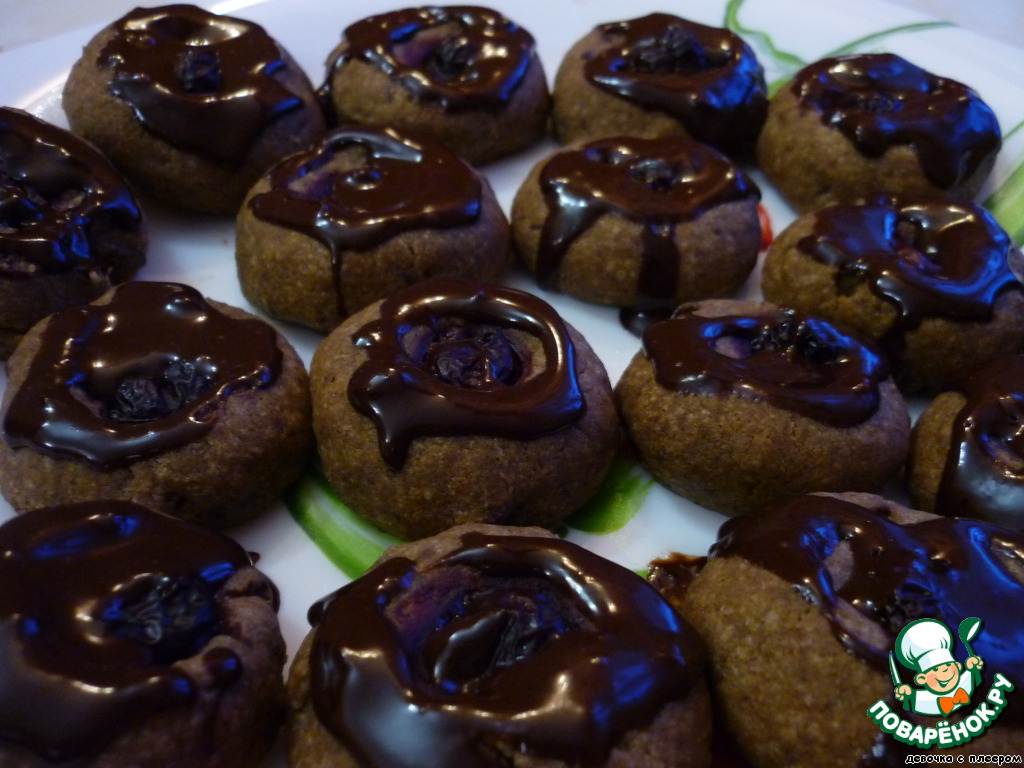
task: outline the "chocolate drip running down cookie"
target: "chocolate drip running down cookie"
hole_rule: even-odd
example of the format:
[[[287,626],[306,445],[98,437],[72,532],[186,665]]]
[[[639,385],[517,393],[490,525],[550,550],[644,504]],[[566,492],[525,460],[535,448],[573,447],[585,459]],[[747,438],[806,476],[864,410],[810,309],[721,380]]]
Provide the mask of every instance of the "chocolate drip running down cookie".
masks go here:
[[[363,764],[392,768],[420,766],[426,753],[436,765],[472,768],[501,764],[514,753],[563,761],[567,765],[601,766],[628,731],[646,728],[668,702],[682,698],[702,680],[703,648],[698,639],[651,587],[634,574],[575,545],[553,537],[493,535],[472,531],[462,534],[461,545],[427,565],[399,556],[386,559],[366,575],[315,605],[309,612],[313,630],[309,663],[312,702],[322,723]],[[673,740],[700,744],[701,735],[674,733]],[[646,758],[661,766],[657,748],[675,750],[660,743]]]
[[[1001,145],[1001,133],[993,112],[971,89],[959,82],[932,74],[894,54],[862,54],[854,56],[829,58],[811,65],[800,72],[790,86],[802,105],[819,113],[822,124],[840,130],[865,156],[878,157],[893,145],[910,144],[920,156],[922,172],[939,188],[949,188],[961,186],[998,152]]]
[[[762,70],[751,49],[731,31],[707,26],[662,13],[655,13],[638,19],[601,25],[600,33],[616,44],[585,62],[584,71],[590,83],[649,109],[663,110],[680,120],[690,136],[731,154],[750,150],[767,112],[767,91]]]
[[[0,255],[0,279],[25,280],[42,273],[76,271],[105,290],[111,283],[127,280],[144,259],[145,240],[142,214],[128,186],[114,168],[95,148],[71,133],[18,110],[0,107]],[[130,256],[118,247],[115,231],[123,230],[125,238],[137,238],[137,253]],[[102,230],[110,231],[104,243]]]
[[[12,743],[54,763],[95,756],[119,736],[137,729],[156,716],[165,727],[179,713],[189,712],[200,697],[221,697],[249,670],[230,644],[207,646],[212,637],[241,631],[223,627],[223,588],[239,571],[252,565],[248,553],[231,539],[127,502],[94,502],[35,510],[0,526],[0,653],[0,758],[7,759],[6,750]],[[260,596],[268,613],[276,609],[277,594],[271,583],[261,578],[250,593]],[[207,671],[197,679],[195,664],[181,665],[192,656]],[[254,711],[263,711],[265,704],[253,701]],[[283,663],[283,644],[278,637],[278,649]]]
[[[344,317],[360,307],[347,306],[341,276],[345,252],[370,250],[401,233],[428,228],[450,229],[472,225],[480,217],[482,182],[475,172],[460,159],[433,142],[422,142],[402,137],[392,131],[353,127],[335,131],[307,152],[297,154],[275,166],[269,177],[270,190],[252,196],[249,205],[256,218],[298,231],[322,242],[330,250],[338,316]]]
[[[109,303],[67,310],[50,318],[28,376],[15,393],[4,416],[4,437],[10,446],[82,461],[102,470],[122,467],[139,459],[196,441],[208,432],[217,420],[219,404],[238,390],[267,387],[277,378],[282,361],[273,328],[257,320],[230,318],[208,304],[194,288],[175,284],[135,282],[116,287]]]
[[[354,373],[347,388],[352,404],[376,423],[382,456],[395,470],[401,468],[412,439],[419,436],[487,435],[525,440],[558,431],[578,421],[587,408],[577,377],[574,346],[562,321],[548,304],[523,292],[492,285],[485,290],[475,283],[447,280],[422,282],[384,301],[379,318],[359,330],[352,339],[369,357]],[[514,342],[514,331],[533,336],[543,349],[543,369],[537,371],[531,350]]]
[[[1024,357],[1016,355],[997,359],[973,374],[964,388],[965,402],[953,420],[949,445],[935,503],[935,512],[945,515],[979,518],[1018,531],[1024,530],[1024,443],[1021,426],[1024,421]]]
[[[211,13],[191,5],[173,5],[155,8],[138,8],[120,19],[116,33],[100,52],[99,66],[113,68],[110,91],[130,104],[145,128],[175,146],[232,166],[242,165],[258,135],[282,114],[302,108],[307,95],[294,92],[272,76],[285,66],[282,52],[272,38],[257,24]]]
[[[681,275],[690,273],[689,261],[701,261],[700,257],[681,250],[677,229],[684,223],[695,222],[710,210],[730,202],[749,201],[754,205],[761,195],[755,183],[724,156],[706,146],[679,136],[657,139],[618,137],[594,141],[573,149],[556,152],[542,164],[538,180],[546,209],[535,257],[535,269],[540,286],[579,294],[580,289],[561,285],[562,266],[569,249],[604,216],[615,216],[640,226],[638,249],[619,245],[624,252],[639,250],[639,273],[629,310],[672,310],[679,302],[680,292],[692,298],[719,294],[711,280],[705,285],[681,285]],[[720,275],[734,272],[733,263],[747,262],[739,270],[737,283],[746,277],[757,255],[756,244],[744,253],[727,253],[722,242],[722,253],[714,256],[720,260]],[[737,230],[743,231],[742,215],[737,211]],[[609,261],[619,258],[610,247]],[[732,244],[743,239],[738,233]]]
[[[734,395],[760,401],[839,427],[852,427],[867,421],[877,410],[880,398],[879,385],[888,378],[888,365],[875,351],[820,319],[802,317],[791,310],[779,310],[775,315],[725,316],[706,317],[683,308],[670,319],[650,326],[644,334],[644,350],[652,362],[657,381],[667,389],[691,394]]]

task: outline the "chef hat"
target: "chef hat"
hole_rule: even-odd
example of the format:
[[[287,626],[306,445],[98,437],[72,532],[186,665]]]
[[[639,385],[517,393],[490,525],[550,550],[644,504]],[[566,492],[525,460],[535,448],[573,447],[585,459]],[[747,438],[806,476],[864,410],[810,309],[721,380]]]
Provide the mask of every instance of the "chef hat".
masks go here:
[[[953,662],[954,658],[951,652],[953,641],[952,632],[942,623],[933,619],[919,619],[909,624],[899,633],[896,643],[896,651],[901,662],[909,668],[924,672],[938,665]]]

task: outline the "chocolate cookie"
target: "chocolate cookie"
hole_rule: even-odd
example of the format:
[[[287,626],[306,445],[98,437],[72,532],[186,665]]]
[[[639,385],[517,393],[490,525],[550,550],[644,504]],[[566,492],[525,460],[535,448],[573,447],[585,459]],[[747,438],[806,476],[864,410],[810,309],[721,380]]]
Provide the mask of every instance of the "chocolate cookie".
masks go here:
[[[274,316],[328,332],[349,315],[407,285],[436,275],[497,281],[511,258],[508,223],[487,180],[454,154],[433,141],[408,137],[389,129],[352,127],[335,131],[309,149],[289,157],[272,168],[250,192],[237,217],[236,257],[242,290],[250,301]]]
[[[368,573],[314,605],[309,614],[313,627],[290,670],[288,685],[291,713],[288,734],[290,764],[296,768],[421,765],[426,753],[432,764],[465,768],[506,765],[522,768],[567,768],[571,766],[642,766],[646,768],[696,768],[709,765],[710,715],[703,675],[701,641],[656,592],[634,573],[543,530],[467,524],[435,537],[390,549]]]
[[[1001,132],[995,115],[974,90],[952,79],[937,76],[894,54],[859,54],[824,59],[801,70],[773,96],[757,146],[757,164],[798,211],[805,212],[836,203],[850,204],[867,201],[879,194],[940,196],[951,199],[973,199],[991,171],[1001,144]]]
[[[283,718],[285,645],[277,622],[277,589],[253,566],[249,553],[227,537],[128,502],[90,502],[34,510],[0,525],[0,714],[0,765],[23,768],[74,765],[86,768],[151,767],[241,768],[255,764],[269,750]]]
[[[67,307],[92,301],[113,285],[130,279],[146,260],[147,236],[143,215],[130,189],[109,161],[97,149],[75,135],[20,110],[4,107],[0,108],[0,359],[6,359],[25,332],[44,317]]]
[[[1019,436],[1024,398],[1024,356],[1014,355],[996,359],[974,372],[962,388],[942,393],[931,402],[915,423],[908,466],[908,478],[913,502],[922,509],[949,516],[980,518],[1019,532],[1024,530],[1024,458]]]
[[[314,427],[325,474],[343,502],[383,529],[405,539],[432,535],[462,521],[551,526],[582,506],[598,489],[617,450],[620,429],[605,368],[585,340],[540,299],[518,290],[475,282],[438,279],[419,283],[353,315],[330,334],[316,350],[311,366]]]
[[[345,28],[340,45],[331,53],[324,91],[339,124],[352,122],[388,126],[433,138],[472,163],[481,165],[518,152],[540,140],[546,133],[550,99],[544,70],[535,50],[534,38],[528,31],[491,9],[472,6],[434,6],[406,9],[368,17]]]
[[[259,25],[240,19],[217,15],[188,4],[135,9],[94,36],[70,72],[63,93],[63,105],[73,130],[95,143],[141,190],[178,207],[221,214],[234,214],[249,188],[274,161],[306,146],[324,130],[324,119],[311,83],[295,62]]]
[[[556,136],[564,143],[621,135],[652,137],[683,135],[713,146],[731,156],[749,156],[767,113],[768,100],[763,71],[751,47],[729,30],[705,26],[667,13],[655,13],[636,19],[599,25],[572,47],[562,61],[554,81],[552,117]]]
[[[265,511],[300,472],[312,450],[308,378],[303,364],[286,340],[269,325],[242,310],[205,299],[192,288],[176,284],[130,282],[114,288],[95,303],[65,310],[34,326],[10,358],[2,419],[4,441],[0,441],[0,489],[16,511],[91,499],[126,499],[219,528],[233,525]]]
[[[833,206],[802,216],[776,237],[765,258],[761,285],[765,298],[824,318],[878,344],[891,361],[897,382],[907,392],[931,391],[960,382],[976,368],[996,356],[1018,351],[1024,343],[1024,290],[1012,274],[1007,261],[1020,252],[990,213],[968,202],[950,202],[928,198],[903,198],[857,206]]]
[[[712,148],[680,136],[653,139],[617,137],[598,140],[558,151],[538,163],[517,193],[512,206],[512,227],[517,252],[543,288],[561,291],[587,301],[641,310],[671,311],[682,301],[731,295],[743,285],[757,261],[761,233],[758,215],[759,189],[737,166]]]
[[[681,306],[672,318],[650,325],[643,335],[643,348],[633,358],[614,389],[626,428],[650,472],[669,489],[707,508],[731,514],[749,513],[776,499],[816,490],[870,490],[879,488],[902,467],[908,448],[910,425],[905,401],[889,377],[886,363],[873,348],[820,319],[760,302],[715,300]]]
[[[1024,674],[1024,647],[1016,640],[1024,630],[1019,607],[1023,583],[1024,537],[980,521],[937,517],[866,494],[806,495],[724,524],[708,562],[687,591],[680,608],[709,645],[713,694],[731,736],[756,768],[899,765],[927,756],[924,740],[932,735],[930,751],[956,760],[957,753],[1020,754],[1024,746],[1024,717],[1014,701],[1018,690],[1002,696],[1009,705],[998,714],[989,692],[1001,675],[1017,684]],[[919,676],[892,657],[901,653],[900,633],[908,624],[922,618],[940,620],[950,631],[947,653],[967,678],[966,656],[977,656],[984,662],[969,703],[942,717],[911,712],[895,693]],[[980,632],[964,646],[952,637],[965,619],[981,617]],[[888,735],[882,727],[893,720],[910,722],[905,733]],[[973,713],[981,704],[988,714],[984,726]],[[938,743],[938,725],[947,725],[947,742]]]

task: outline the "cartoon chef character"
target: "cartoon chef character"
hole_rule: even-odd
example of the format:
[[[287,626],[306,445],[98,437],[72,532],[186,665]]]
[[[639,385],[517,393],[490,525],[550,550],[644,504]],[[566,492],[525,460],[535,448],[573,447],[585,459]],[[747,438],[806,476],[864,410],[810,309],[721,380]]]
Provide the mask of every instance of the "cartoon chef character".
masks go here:
[[[965,670],[981,669],[984,660],[975,655],[970,655],[963,664],[952,656],[953,633],[946,625],[936,619],[919,619],[909,624],[899,633],[896,643],[896,655],[904,666],[917,672],[913,679],[918,689],[904,683],[895,686],[895,695],[898,700],[909,700],[910,710],[921,715],[943,716],[968,703],[975,684],[974,675],[961,673]]]

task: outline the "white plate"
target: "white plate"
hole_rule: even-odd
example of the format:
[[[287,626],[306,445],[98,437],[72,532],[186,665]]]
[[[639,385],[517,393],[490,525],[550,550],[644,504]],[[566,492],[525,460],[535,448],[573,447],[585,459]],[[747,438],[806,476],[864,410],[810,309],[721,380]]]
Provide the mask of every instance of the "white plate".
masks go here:
[[[754,46],[771,82],[792,74],[796,65],[780,51],[809,63],[851,44],[854,50],[891,50],[926,68],[971,84],[994,109],[1007,136],[992,178],[981,198],[986,199],[1010,179],[1024,177],[1024,130],[1012,131],[1024,121],[1024,88],[1010,74],[1024,72],[1024,51],[945,25],[931,23],[914,12],[872,0],[818,0],[814,4],[795,0],[674,0],[671,11],[709,25],[723,26],[730,17],[742,27],[741,34]],[[260,565],[281,588],[281,625],[292,654],[307,630],[306,611],[312,603],[348,579],[311,540],[283,504],[262,519],[232,532],[246,547],[261,554]],[[149,208],[152,246],[140,279],[187,281],[208,296],[247,308],[235,274],[233,222],[166,212]],[[638,512],[618,530],[597,534],[570,529],[569,537],[628,567],[642,569],[651,559],[674,552],[704,554],[723,519],[654,485],[650,488]],[[325,60],[344,27],[364,16],[401,7],[392,0],[245,1],[203,5],[261,23],[302,65],[316,84],[323,80]],[[52,122],[67,125],[59,104],[62,79],[95,29],[86,29],[0,54],[0,104],[24,108]],[[550,79],[566,49],[598,23],[637,17],[666,7],[645,3],[627,5],[613,0],[511,0],[491,4],[532,32]],[[593,344],[615,381],[640,343],[620,327],[616,312],[539,291]],[[522,178],[549,145],[485,169],[506,211]],[[755,171],[776,233],[794,218],[791,211]],[[282,327],[308,364],[319,336],[293,327]],[[266,761],[269,766],[285,765],[279,749]],[[13,515],[9,506],[0,500],[0,521]],[[361,544],[362,532],[337,534]],[[757,295],[756,272],[745,293]],[[369,534],[369,553],[380,544]],[[322,514],[332,515],[329,503]]]

